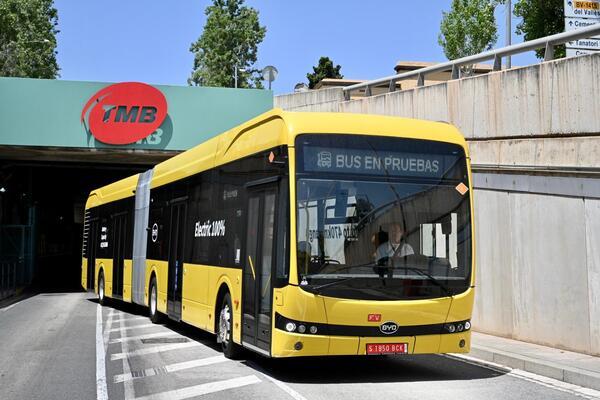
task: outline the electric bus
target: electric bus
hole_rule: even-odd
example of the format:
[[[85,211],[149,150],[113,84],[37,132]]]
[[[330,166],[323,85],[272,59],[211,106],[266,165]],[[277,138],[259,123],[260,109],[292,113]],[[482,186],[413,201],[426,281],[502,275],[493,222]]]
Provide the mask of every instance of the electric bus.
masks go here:
[[[147,306],[153,323],[169,317],[215,334],[226,356],[234,358],[243,347],[269,357],[446,353],[469,352],[475,277],[473,202],[469,154],[466,142],[456,128],[447,123],[362,114],[290,112],[274,109],[161,163],[147,171],[92,191],[86,203],[82,259],[82,286],[96,293],[102,305],[109,298]]]

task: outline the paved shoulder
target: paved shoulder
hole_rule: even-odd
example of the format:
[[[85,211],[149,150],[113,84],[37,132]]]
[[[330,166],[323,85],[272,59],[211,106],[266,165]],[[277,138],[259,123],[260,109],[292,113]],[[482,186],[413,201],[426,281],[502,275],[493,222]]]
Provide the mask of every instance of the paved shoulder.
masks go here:
[[[0,311],[0,385],[2,392],[1,399],[88,399],[95,398],[95,366],[94,337],[96,304],[88,300],[90,296],[85,293],[45,293],[31,297]]]

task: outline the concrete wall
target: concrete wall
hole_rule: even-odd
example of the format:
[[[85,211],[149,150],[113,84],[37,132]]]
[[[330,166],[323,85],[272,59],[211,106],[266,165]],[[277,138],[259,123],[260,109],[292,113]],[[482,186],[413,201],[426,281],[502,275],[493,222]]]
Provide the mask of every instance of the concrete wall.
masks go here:
[[[379,114],[447,121],[457,126],[469,140],[474,170],[478,292],[473,319],[475,328],[480,331],[600,356],[600,54],[561,60],[419,88],[344,102],[341,90],[331,89],[327,92],[275,97],[275,105],[289,110],[304,111],[329,111]]]
[[[294,111],[331,111],[379,114],[447,121],[457,126],[468,139],[523,137],[542,135],[566,135],[600,133],[600,54],[588,56],[550,62],[433,85],[344,102],[341,89],[331,89],[275,97],[275,106]]]

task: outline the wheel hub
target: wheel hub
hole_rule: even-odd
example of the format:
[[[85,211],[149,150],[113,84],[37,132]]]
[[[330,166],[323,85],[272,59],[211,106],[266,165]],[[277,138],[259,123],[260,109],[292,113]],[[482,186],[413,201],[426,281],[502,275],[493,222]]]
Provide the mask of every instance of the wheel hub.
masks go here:
[[[150,304],[152,316],[153,315],[156,313],[156,286],[154,286],[152,287],[151,296],[151,300]]]
[[[229,306],[226,304],[222,309],[220,314],[219,321],[219,331],[218,336],[219,342],[224,344],[226,347],[228,344],[230,339],[230,335],[231,323],[230,325],[231,316]]]

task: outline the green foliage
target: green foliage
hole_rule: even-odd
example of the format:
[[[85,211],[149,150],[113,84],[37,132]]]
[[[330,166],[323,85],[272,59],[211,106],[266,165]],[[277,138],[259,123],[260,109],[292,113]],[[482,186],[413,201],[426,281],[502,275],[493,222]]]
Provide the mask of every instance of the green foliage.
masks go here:
[[[313,73],[308,73],[307,78],[309,82],[309,88],[313,89],[318,82],[325,78],[343,79],[343,75],[340,74],[341,65],[334,66],[333,61],[328,58],[330,57],[320,57],[317,67],[313,67]]]
[[[258,11],[250,7],[244,6],[244,0],[213,0],[213,4],[205,9],[207,20],[202,34],[198,40],[191,45],[190,51],[194,53],[194,62],[192,74],[188,81],[189,85],[196,85],[226,87],[234,87],[234,70],[236,63],[238,67],[238,87],[251,87],[262,88],[260,71],[252,67],[257,60],[257,46],[263,41],[267,28],[260,26]]]
[[[443,47],[446,57],[451,60],[476,54],[491,49],[498,39],[496,23],[494,13],[495,7],[502,1],[492,0],[453,0],[450,12],[442,12],[443,16],[440,28],[440,33],[438,37],[438,43]]]
[[[57,11],[53,6],[53,0],[0,0],[0,76],[40,78],[55,79],[58,75],[59,69],[56,58],[56,40],[58,15]]]
[[[532,40],[554,34],[564,32],[564,0],[518,0],[515,5],[514,10],[514,15],[523,19],[517,26],[516,33],[524,36],[525,41]],[[554,56],[558,58],[566,56],[566,50],[564,45],[554,47]],[[544,58],[545,53],[545,49],[537,49],[535,55],[539,58]]]

